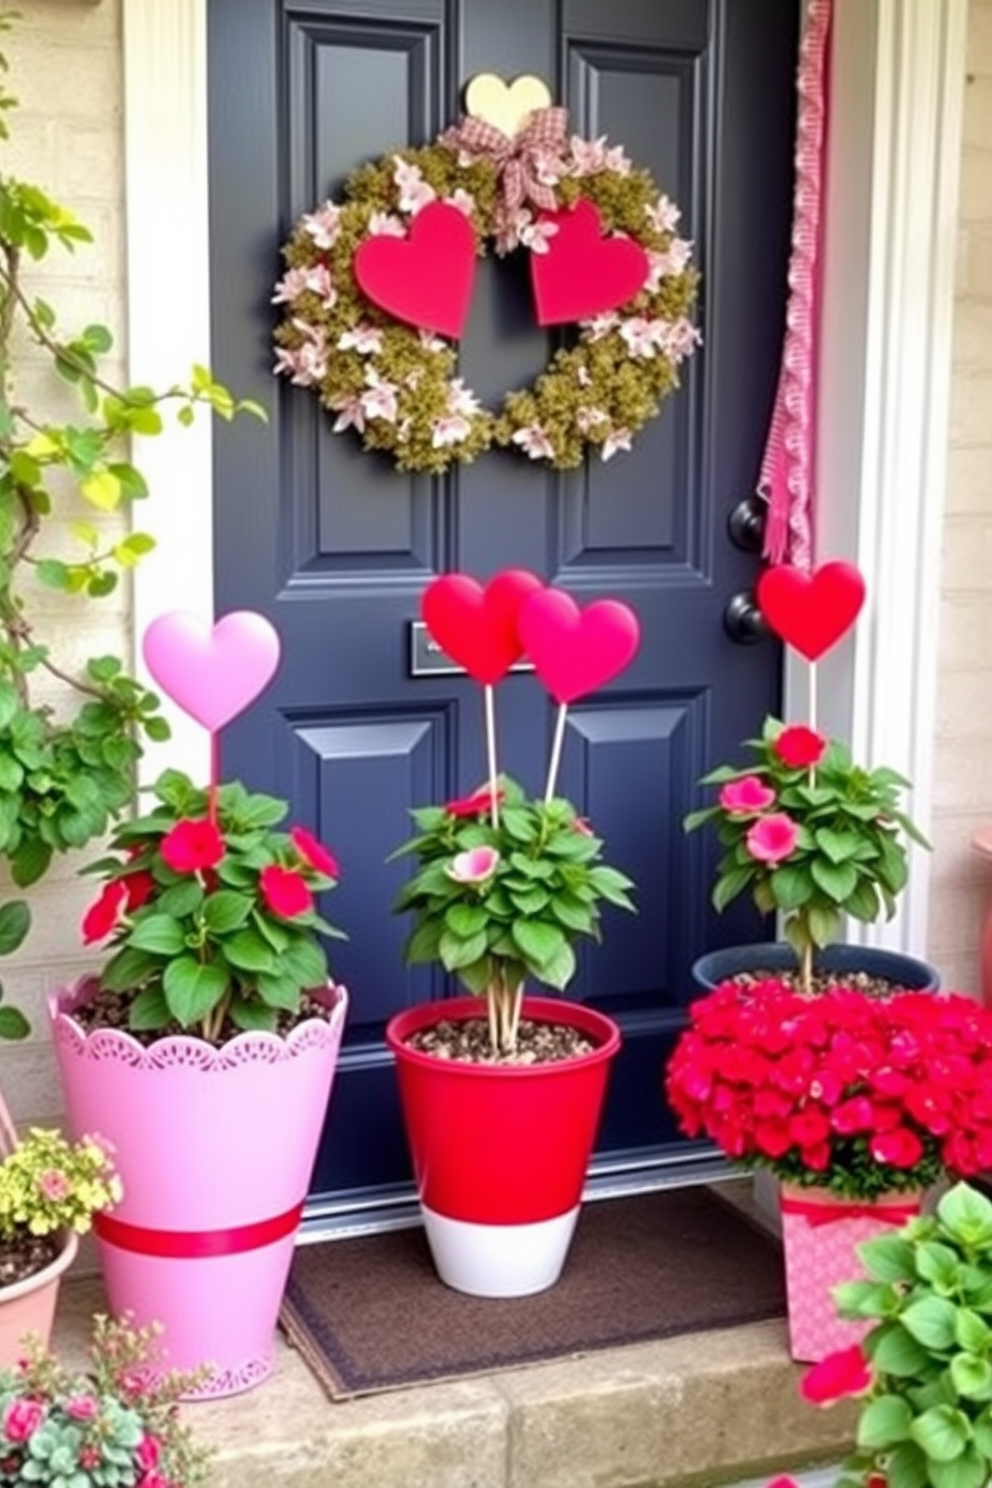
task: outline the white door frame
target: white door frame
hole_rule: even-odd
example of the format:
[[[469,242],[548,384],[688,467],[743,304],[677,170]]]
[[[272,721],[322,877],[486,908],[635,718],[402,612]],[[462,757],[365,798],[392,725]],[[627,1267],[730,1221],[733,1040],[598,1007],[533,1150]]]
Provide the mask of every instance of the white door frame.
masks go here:
[[[925,829],[930,817],[941,530],[947,450],[954,270],[968,0],[835,0],[817,484],[821,496],[816,555],[855,560],[866,577],[870,602],[854,634],[821,666],[819,717],[824,726],[850,737],[858,758],[899,768],[916,783],[910,809]],[[129,363],[136,383],[170,384],[195,360],[209,363],[209,332],[205,0],[123,0],[124,34]],[[134,593],[135,635],[160,611],[180,605],[208,615],[213,611],[210,428],[205,414],[194,428],[163,437],[141,453],[155,503],[156,552],[137,571]],[[916,853],[909,890],[896,921],[864,937],[918,954],[925,950],[929,872],[926,854]],[[204,779],[209,762],[203,732],[174,712],[170,762]],[[789,663],[785,682],[791,716],[803,717],[805,669]]]

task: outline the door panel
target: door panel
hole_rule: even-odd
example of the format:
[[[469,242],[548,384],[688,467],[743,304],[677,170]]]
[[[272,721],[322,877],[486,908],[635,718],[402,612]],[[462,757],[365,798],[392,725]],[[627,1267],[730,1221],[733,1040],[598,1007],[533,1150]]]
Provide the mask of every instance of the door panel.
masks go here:
[[[721,624],[727,599],[753,583],[756,563],[726,538],[726,514],[753,487],[775,385],[789,229],[797,7],[794,0],[289,0],[209,0],[213,363],[219,376],[271,409],[269,427],[220,429],[215,442],[216,610],[253,607],[270,615],[283,637],[283,662],[270,691],[223,736],[224,772],[293,799],[295,813],[335,849],[344,875],[324,911],[351,935],[331,956],[354,1001],[334,1101],[315,1176],[315,1192],[346,1205],[403,1188],[410,1178],[382,1026],[393,1010],[447,990],[436,968],[403,968],[405,925],[390,910],[409,865],[385,863],[414,806],[471,791],[485,772],[481,701],[476,686],[458,675],[411,676],[408,635],[426,582],[455,567],[485,577],[506,566],[528,566],[586,603],[602,595],[622,595],[640,615],[644,645],[628,672],[569,712],[560,785],[607,839],[609,859],[636,878],[639,916],[606,911],[604,945],[584,950],[571,992],[618,1017],[626,1040],[612,1082],[599,1160],[642,1165],[683,1152],[659,1093],[660,1065],[685,1016],[691,959],[710,945],[756,935],[762,927],[743,905],[716,922],[707,901],[716,849],[679,825],[698,798],[695,779],[754,730],[778,701],[779,657],[773,645],[733,646]],[[280,271],[278,249],[299,214],[340,191],[344,177],[362,160],[430,140],[458,114],[461,85],[477,71],[543,74],[571,110],[572,130],[588,138],[608,133],[679,202],[702,276],[698,315],[705,346],[686,366],[683,386],[625,455],[560,474],[498,449],[440,479],[402,475],[331,430],[314,397],[271,376],[272,286]],[[461,351],[461,375],[489,402],[538,374],[556,341],[535,327],[524,253],[482,263]],[[534,677],[515,673],[498,690],[500,765],[537,793],[543,789],[554,715]]]

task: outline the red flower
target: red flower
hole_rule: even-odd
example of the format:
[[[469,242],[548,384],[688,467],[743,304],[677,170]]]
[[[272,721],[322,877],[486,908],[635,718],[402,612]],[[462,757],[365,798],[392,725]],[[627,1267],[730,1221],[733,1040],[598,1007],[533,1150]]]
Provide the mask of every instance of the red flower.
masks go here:
[[[492,813],[493,795],[489,787],[483,786],[467,796],[447,802],[444,808],[448,814],[459,818],[475,816]],[[500,786],[495,793],[496,804],[501,804],[506,793]]]
[[[178,873],[191,873],[215,867],[223,858],[225,850],[224,841],[216,824],[206,819],[198,820],[186,819],[178,823],[162,840],[160,848],[162,858],[171,869]]]
[[[886,1131],[880,1132],[870,1139],[869,1148],[871,1155],[876,1161],[900,1168],[910,1168],[923,1157],[924,1150],[923,1145],[916,1133],[904,1126],[898,1126]]]
[[[156,893],[157,885],[151,873],[146,870],[139,870],[124,877],[121,881],[125,885],[128,912],[134,912],[143,906]]]
[[[105,884],[100,896],[87,910],[82,921],[82,942],[87,945],[103,939],[116,927],[122,908],[127,897],[127,889],[124,880],[115,880]]]
[[[261,871],[259,882],[263,899],[273,914],[283,918],[292,918],[313,909],[313,896],[306,882],[298,872],[275,865],[269,865]]]
[[[870,1362],[859,1343],[851,1347],[833,1352],[807,1370],[800,1383],[800,1393],[805,1400],[815,1405],[827,1406],[841,1399],[862,1394],[870,1388],[872,1381]]]
[[[784,728],[773,743],[773,751],[788,768],[811,768],[820,763],[826,754],[829,744],[828,739],[805,725],[795,725]]]
[[[758,861],[775,864],[789,857],[797,845],[800,829],[796,822],[786,814],[780,812],[759,818],[749,830],[745,840],[748,853]]]
[[[340,868],[337,860],[331,852],[305,828],[298,826],[292,829],[290,836],[301,858],[313,869],[334,879],[340,878]]]

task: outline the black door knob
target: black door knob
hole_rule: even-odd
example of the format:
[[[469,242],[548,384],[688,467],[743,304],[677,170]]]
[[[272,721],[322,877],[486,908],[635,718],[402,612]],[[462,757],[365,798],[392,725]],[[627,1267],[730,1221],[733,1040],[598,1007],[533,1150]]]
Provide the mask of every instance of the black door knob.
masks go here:
[[[768,627],[751,591],[743,591],[731,597],[724,610],[723,619],[724,628],[731,639],[738,644],[752,644],[767,637]]]
[[[767,514],[767,503],[756,494],[743,499],[737,503],[728,515],[727,524],[728,534],[733,545],[742,551],[756,554],[762,551]]]

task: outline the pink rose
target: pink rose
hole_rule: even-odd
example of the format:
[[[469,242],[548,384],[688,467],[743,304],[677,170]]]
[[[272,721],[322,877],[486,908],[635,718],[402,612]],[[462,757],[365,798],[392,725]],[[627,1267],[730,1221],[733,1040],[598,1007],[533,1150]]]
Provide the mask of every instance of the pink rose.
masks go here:
[[[456,855],[446,867],[446,871],[451,878],[459,883],[480,885],[492,877],[499,863],[500,855],[497,849],[490,847],[478,847]]]
[[[779,812],[759,818],[749,830],[745,839],[747,850],[752,857],[761,862],[775,864],[787,859],[795,849],[799,836],[799,826],[787,814]]]
[[[98,1412],[99,1407],[97,1401],[94,1397],[86,1395],[69,1396],[64,1403],[65,1413],[75,1420],[85,1422],[94,1419]]]
[[[725,810],[734,814],[755,814],[765,810],[775,802],[775,793],[759,776],[751,775],[738,780],[730,781],[722,787],[718,797],[720,806]]]
[[[7,1406],[2,1419],[2,1433],[8,1441],[16,1443],[26,1443],[43,1422],[46,1412],[45,1406],[38,1401],[30,1400],[14,1400]]]
[[[146,1473],[157,1467],[160,1456],[160,1441],[153,1435],[147,1433],[143,1437],[136,1450],[136,1463]]]

